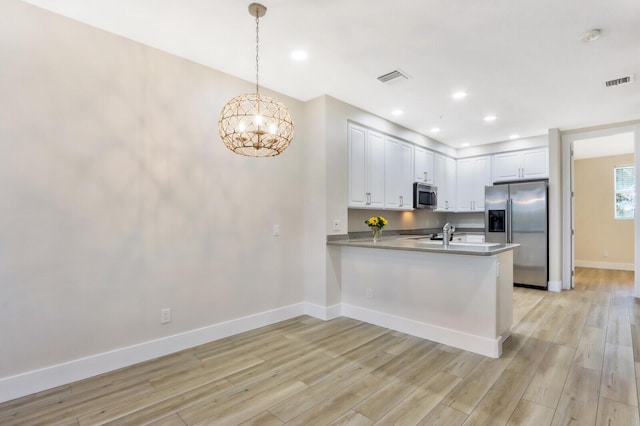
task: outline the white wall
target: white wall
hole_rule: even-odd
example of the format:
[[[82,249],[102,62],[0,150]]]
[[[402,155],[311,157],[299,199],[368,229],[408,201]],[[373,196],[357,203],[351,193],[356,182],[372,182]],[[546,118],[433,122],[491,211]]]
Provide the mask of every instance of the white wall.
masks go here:
[[[3,1],[3,23],[0,27],[0,259],[0,379],[204,327],[304,301],[304,207],[305,132],[299,130],[291,146],[278,158],[260,159],[241,157],[226,149],[218,137],[217,120],[223,104],[236,95],[253,91],[252,84],[14,0]],[[288,105],[296,122],[304,123],[302,102],[278,96]],[[160,325],[160,309],[171,306],[174,320],[168,325]],[[272,237],[272,224],[281,224],[281,237]]]

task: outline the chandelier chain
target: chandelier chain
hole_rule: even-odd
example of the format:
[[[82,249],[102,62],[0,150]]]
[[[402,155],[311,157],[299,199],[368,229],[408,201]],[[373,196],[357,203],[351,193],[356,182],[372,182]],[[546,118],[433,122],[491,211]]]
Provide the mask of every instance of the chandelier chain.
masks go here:
[[[260,14],[256,13],[256,93],[259,97],[259,15]]]

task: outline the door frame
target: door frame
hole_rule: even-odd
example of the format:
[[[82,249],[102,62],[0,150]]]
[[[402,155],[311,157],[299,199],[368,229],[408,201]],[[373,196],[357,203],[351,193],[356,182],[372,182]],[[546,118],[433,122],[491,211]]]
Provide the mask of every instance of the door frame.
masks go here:
[[[573,239],[574,221],[574,210],[572,193],[574,183],[573,170],[574,166],[572,153],[573,143],[578,140],[607,136],[622,133],[634,133],[634,163],[636,171],[640,170],[640,121],[628,124],[621,124],[592,129],[584,129],[572,131],[561,132],[562,178],[562,224],[562,290],[568,290],[573,288],[574,264],[575,264]],[[637,222],[634,231],[634,249],[635,289],[635,297],[640,298],[640,252],[640,227]],[[635,184],[637,193],[640,193],[640,173],[636,173],[636,180]],[[640,217],[636,212],[636,219]],[[635,206],[637,211],[640,206]]]

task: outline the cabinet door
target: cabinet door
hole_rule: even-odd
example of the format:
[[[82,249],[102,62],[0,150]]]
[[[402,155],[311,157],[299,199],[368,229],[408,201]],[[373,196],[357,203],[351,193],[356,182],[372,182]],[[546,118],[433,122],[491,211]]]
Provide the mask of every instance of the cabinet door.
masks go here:
[[[485,186],[491,185],[491,168],[490,157],[477,157],[475,161],[474,191],[472,209],[475,211],[484,211]]]
[[[452,158],[447,157],[445,161],[446,168],[445,169],[445,193],[446,197],[444,200],[444,206],[446,210],[456,210],[457,177],[457,169],[456,160]]]
[[[540,149],[535,149],[503,153],[494,155],[494,164],[493,171],[494,181],[513,181],[527,179],[548,178],[548,148],[542,148]]]
[[[494,181],[508,181],[520,179],[521,173],[521,153],[517,152],[511,152],[509,153],[503,153],[494,155]]]
[[[448,183],[446,179],[446,156],[439,154],[435,154],[434,159],[434,184],[437,188],[438,193],[437,196],[437,210],[444,210],[446,206],[445,202],[447,198],[447,189]]]
[[[523,178],[526,179],[548,178],[548,148],[541,149],[531,150],[522,152],[522,160]]]
[[[368,130],[367,145],[367,177],[369,198],[369,202],[368,206],[374,208],[380,208],[384,207],[385,182],[385,147],[384,138],[382,134]]]
[[[414,175],[413,171],[414,161],[414,147],[412,144],[401,142],[400,147],[401,154],[400,157],[400,164],[399,192],[401,199],[400,207],[404,210],[413,210],[413,179]]]
[[[444,211],[448,210],[451,211],[455,210],[456,204],[456,160],[441,154],[434,154],[434,184],[437,188],[438,192],[437,203],[437,209]]]
[[[349,155],[349,200],[348,205],[351,207],[365,207],[368,202],[368,194],[366,163],[366,133],[365,129],[360,128],[353,126],[349,126],[349,137],[348,141]]]
[[[457,160],[457,192],[458,190],[456,211],[484,211],[484,187],[491,184],[491,176],[490,157],[474,157],[476,158]]]
[[[414,166],[415,174],[415,181],[431,184],[434,182],[434,153],[426,148],[415,146],[415,162]]]
[[[411,210],[412,208],[412,195],[413,171],[414,160],[413,153],[413,145],[398,140],[390,137],[385,137],[385,207],[389,208]]]
[[[457,200],[456,211],[472,211],[472,206],[474,191],[474,186],[475,164],[473,159],[462,159],[457,161],[456,168],[457,166],[457,186],[456,184],[457,192]]]

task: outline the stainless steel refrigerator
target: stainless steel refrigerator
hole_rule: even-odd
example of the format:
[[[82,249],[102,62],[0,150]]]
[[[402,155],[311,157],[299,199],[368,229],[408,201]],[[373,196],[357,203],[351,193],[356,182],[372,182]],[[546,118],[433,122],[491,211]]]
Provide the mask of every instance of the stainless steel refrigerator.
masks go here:
[[[547,181],[500,184],[485,187],[485,238],[486,242],[517,243],[521,245],[514,250],[514,284],[546,288],[548,284],[548,212]]]

